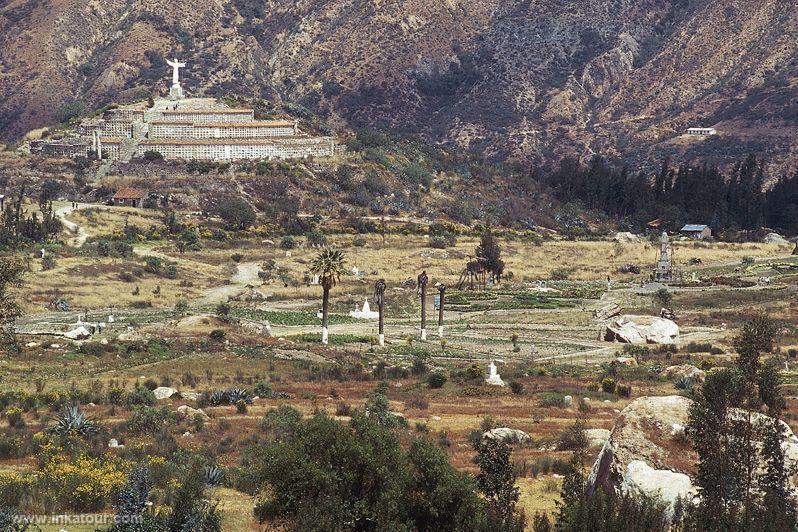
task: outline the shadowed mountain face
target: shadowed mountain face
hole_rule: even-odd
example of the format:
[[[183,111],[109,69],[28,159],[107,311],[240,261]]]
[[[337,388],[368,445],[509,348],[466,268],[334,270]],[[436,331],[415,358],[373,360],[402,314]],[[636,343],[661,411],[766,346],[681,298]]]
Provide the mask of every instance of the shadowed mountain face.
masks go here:
[[[5,140],[13,140],[28,130],[56,121],[62,104],[77,100],[92,108],[114,101],[131,100],[144,90],[166,92],[170,78],[164,57],[175,55],[189,63],[184,85],[191,95],[239,94],[300,103],[340,125],[383,125],[500,158],[540,161],[599,152],[626,160],[656,162],[666,154],[730,162],[753,150],[781,169],[789,169],[798,156],[798,22],[794,2],[786,0],[392,0],[272,0],[268,2],[190,0],[178,3],[156,0],[12,0],[0,8],[0,127]],[[679,137],[688,126],[716,126],[721,135],[701,140]]]

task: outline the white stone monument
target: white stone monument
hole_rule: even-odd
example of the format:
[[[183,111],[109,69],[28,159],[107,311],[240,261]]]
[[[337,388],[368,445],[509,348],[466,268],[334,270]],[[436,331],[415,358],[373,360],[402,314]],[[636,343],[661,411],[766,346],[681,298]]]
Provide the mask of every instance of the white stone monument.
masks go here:
[[[505,384],[498,373],[497,368],[493,360],[491,360],[489,367],[489,374],[486,379],[486,383],[490,385],[500,386],[504,386]]]
[[[187,63],[182,63],[175,59],[172,61],[167,60],[167,64],[172,67],[173,71],[172,78],[172,84],[169,93],[169,100],[176,100],[183,99],[185,96],[182,88],[179,82],[179,69],[185,67]]]
[[[370,306],[368,300],[365,300],[362,309],[356,309],[349,312],[349,316],[356,319],[377,319],[379,316],[379,312],[375,311],[371,311]]]

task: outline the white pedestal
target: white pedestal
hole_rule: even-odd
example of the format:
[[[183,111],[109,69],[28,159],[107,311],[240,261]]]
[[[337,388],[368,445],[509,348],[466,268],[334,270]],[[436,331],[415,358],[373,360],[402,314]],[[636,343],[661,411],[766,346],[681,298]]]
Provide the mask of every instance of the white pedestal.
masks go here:
[[[443,336],[444,327],[443,326],[439,326],[438,329],[438,336],[442,338]]]
[[[385,335],[383,334],[379,334],[379,341],[378,339],[379,345],[380,347],[384,347],[385,343]]]
[[[169,96],[169,100],[176,100],[184,98],[184,93],[182,87],[178,84],[174,84],[170,87]]]
[[[427,333],[426,329],[421,329],[421,340],[426,340],[427,338]]]
[[[322,329],[322,343],[326,345],[328,344],[328,327],[327,329],[326,327]]]

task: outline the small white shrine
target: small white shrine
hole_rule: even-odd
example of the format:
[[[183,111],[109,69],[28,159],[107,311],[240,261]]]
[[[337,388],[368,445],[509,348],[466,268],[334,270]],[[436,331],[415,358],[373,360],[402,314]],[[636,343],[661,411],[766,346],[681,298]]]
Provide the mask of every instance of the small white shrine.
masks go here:
[[[489,374],[486,379],[486,383],[490,385],[501,386],[505,386],[504,382],[501,378],[497,370],[497,367],[492,359],[489,366]]]
[[[379,312],[371,310],[368,300],[365,300],[362,309],[356,309],[349,312],[349,316],[356,319],[377,319],[379,316]]]

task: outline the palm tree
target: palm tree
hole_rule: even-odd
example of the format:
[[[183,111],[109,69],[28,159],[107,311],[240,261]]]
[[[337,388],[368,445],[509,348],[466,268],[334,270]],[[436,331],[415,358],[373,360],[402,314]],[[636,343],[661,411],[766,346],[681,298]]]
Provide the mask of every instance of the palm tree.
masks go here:
[[[319,275],[319,283],[323,289],[322,326],[322,344],[328,344],[328,323],[329,295],[331,288],[337,284],[340,280],[340,276],[344,271],[345,258],[342,250],[325,246],[319,253],[312,263],[311,271]]]
[[[425,270],[417,277],[417,292],[420,296],[421,300],[421,340],[426,340],[426,287],[429,280]]]
[[[384,347],[384,294],[386,287],[386,281],[383,279],[379,279],[375,284],[374,299],[378,306],[379,318],[378,322],[379,324],[379,345]]]

